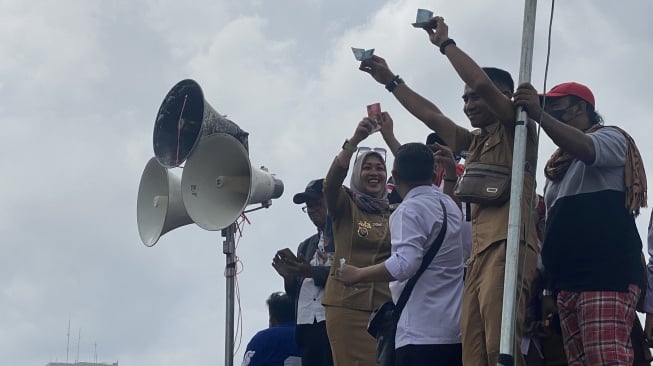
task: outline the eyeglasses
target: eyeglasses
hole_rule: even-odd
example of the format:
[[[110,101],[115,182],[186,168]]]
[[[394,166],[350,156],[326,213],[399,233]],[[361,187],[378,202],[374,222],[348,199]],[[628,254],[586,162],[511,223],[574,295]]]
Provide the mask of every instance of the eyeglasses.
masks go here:
[[[375,147],[376,148],[364,147],[358,147],[356,157],[356,161],[361,153],[365,154],[370,151],[376,152],[377,154],[381,155],[382,158],[384,162],[386,161],[386,157],[387,151],[385,148]]]

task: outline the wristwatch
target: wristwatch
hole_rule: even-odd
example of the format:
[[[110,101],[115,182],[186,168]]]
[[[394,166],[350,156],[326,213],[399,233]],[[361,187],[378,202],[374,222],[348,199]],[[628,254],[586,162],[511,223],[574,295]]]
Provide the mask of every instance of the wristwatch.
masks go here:
[[[354,145],[350,143],[348,139],[346,139],[343,144],[341,149],[354,153],[357,151],[357,146]]]
[[[397,86],[404,83],[404,80],[400,78],[400,76],[399,75],[395,75],[395,76],[392,80],[392,81],[385,85],[386,90],[388,90],[388,92],[392,93]]]

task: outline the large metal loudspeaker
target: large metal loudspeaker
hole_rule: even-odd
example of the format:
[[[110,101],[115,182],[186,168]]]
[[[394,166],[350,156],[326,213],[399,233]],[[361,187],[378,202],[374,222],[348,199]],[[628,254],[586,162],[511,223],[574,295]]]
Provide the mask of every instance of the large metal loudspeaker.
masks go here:
[[[205,230],[220,230],[227,227],[237,220],[247,205],[256,204],[270,205],[270,200],[281,196],[283,192],[283,183],[263,168],[255,168],[251,166],[246,149],[238,140],[228,134],[218,133],[203,138],[186,162],[181,183],[182,197],[189,215],[196,224]]]
[[[199,84],[195,80],[187,79],[179,82],[169,91],[161,105],[156,117],[153,136],[153,145],[155,156],[161,165],[168,168],[178,167],[190,156],[193,150],[200,142],[202,138],[214,133],[226,133],[237,139],[248,151],[248,133],[242,129],[236,124],[214,110],[205,100],[203,92]]]
[[[181,196],[181,179],[170,172],[159,164],[155,158],[151,158],[147,164],[141,176],[137,200],[137,221],[140,238],[145,245],[150,247],[154,245],[162,235],[178,227],[193,223],[186,210]]]

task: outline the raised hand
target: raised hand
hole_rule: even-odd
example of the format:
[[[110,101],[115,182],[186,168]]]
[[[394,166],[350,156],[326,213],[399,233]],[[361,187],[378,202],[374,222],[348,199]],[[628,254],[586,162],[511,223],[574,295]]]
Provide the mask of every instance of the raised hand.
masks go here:
[[[370,118],[366,117],[360,121],[355,130],[354,134],[351,139],[349,139],[350,142],[356,145],[365,139],[371,134],[376,131],[377,122]]]
[[[448,25],[444,22],[444,18],[439,16],[435,16],[428,21],[436,23],[436,29],[426,28],[424,30],[428,33],[430,41],[435,45],[439,47],[445,40],[449,39],[448,32]]]
[[[389,68],[389,67],[384,59],[375,55],[371,57],[373,58],[363,61],[360,65],[358,69],[369,74],[378,82],[384,85],[390,83],[394,79],[395,75]]]

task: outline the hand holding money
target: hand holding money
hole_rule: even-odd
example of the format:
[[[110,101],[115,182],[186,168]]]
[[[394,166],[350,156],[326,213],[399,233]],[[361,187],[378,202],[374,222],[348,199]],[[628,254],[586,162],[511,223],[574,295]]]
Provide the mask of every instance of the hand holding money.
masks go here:
[[[425,28],[425,31],[428,33],[431,43],[439,47],[445,41],[449,39],[448,32],[448,27],[443,18],[439,16],[437,16],[432,19],[438,27],[434,30],[429,28]]]
[[[436,29],[437,25],[433,18],[433,12],[429,10],[425,9],[417,9],[416,19],[415,23],[412,23],[413,27],[417,28],[430,29]]]
[[[389,68],[385,60],[379,56],[373,55],[370,59],[363,61],[358,69],[369,74],[378,82],[384,85],[386,85],[393,81],[395,75]]]

